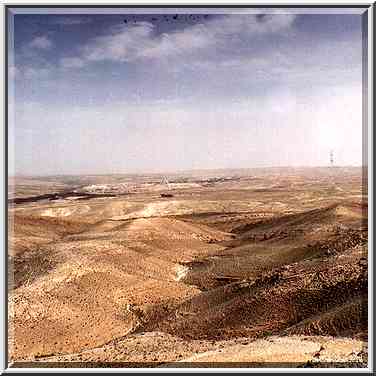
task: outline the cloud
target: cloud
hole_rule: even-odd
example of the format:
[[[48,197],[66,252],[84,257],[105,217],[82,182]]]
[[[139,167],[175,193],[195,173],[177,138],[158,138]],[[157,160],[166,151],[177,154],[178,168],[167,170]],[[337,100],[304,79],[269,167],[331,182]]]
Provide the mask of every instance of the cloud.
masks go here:
[[[33,48],[44,49],[46,50],[51,48],[53,47],[53,43],[48,37],[44,36],[38,36],[40,37],[35,37],[29,44],[29,46]]]
[[[111,33],[107,35],[101,36],[96,38],[83,47],[83,51],[82,58],[87,61],[101,61],[105,60],[122,61],[131,61],[137,59],[140,53],[144,50],[150,48],[153,42],[153,36],[152,36],[154,25],[148,22],[140,22],[135,25],[127,27],[116,27],[112,28]]]
[[[94,38],[81,48],[80,59],[86,63],[97,61],[131,62],[152,59],[160,59],[185,56],[203,51],[207,49],[214,49],[227,46],[236,42],[240,35],[244,37],[256,36],[261,34],[278,33],[291,28],[296,15],[286,14],[271,14],[260,17],[253,15],[224,16],[205,22],[186,27],[182,29],[160,34],[156,32],[154,24],[147,22],[140,22],[133,25],[118,25],[112,28],[107,34]]]
[[[22,74],[24,78],[29,79],[44,79],[50,76],[51,72],[51,69],[47,67],[40,67],[36,68],[32,67],[25,67],[21,72],[20,74]]]
[[[76,25],[87,24],[92,22],[92,19],[88,17],[84,17],[75,15],[70,15],[72,16],[58,17],[51,17],[50,22],[50,24],[59,25]]]
[[[84,66],[85,65],[85,61],[83,59],[76,57],[70,57],[68,58],[62,58],[60,62],[61,66],[64,68],[80,68]]]

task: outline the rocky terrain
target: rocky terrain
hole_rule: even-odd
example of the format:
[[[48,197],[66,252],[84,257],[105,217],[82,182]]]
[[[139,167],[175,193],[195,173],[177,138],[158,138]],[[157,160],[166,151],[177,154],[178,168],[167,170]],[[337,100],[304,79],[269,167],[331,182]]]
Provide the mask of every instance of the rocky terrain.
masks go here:
[[[262,366],[317,367],[367,367],[368,230],[367,221],[367,192],[363,189],[365,176],[360,168],[268,169],[188,172],[169,176],[168,188],[163,182],[163,175],[26,178],[11,180],[9,210],[9,360],[18,365],[70,366],[179,367],[195,366],[210,367]]]

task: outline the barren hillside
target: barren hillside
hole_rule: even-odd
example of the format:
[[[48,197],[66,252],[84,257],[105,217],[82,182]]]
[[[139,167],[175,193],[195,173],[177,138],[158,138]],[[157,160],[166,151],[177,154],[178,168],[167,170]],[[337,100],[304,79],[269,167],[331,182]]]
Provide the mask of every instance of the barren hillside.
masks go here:
[[[119,362],[129,365],[145,361],[150,366],[202,362],[213,366],[231,362],[253,364],[273,362],[293,366],[315,366],[333,362],[338,366],[365,366],[367,357],[367,301],[368,287],[367,236],[367,197],[362,190],[362,170],[353,168],[316,169],[222,172],[217,178],[213,172],[207,177],[202,173],[175,177],[169,197],[160,197],[165,188],[157,177],[105,178],[113,197],[80,196],[89,182],[93,187],[102,183],[101,178],[78,181],[28,181],[14,187],[18,193],[27,185],[29,193],[48,192],[51,186],[75,193],[52,199],[36,198],[24,203],[12,203],[9,210],[10,246],[9,251],[11,291],[9,297],[10,357],[13,362]],[[108,193],[102,184],[101,194]],[[124,193],[127,183],[131,188]]]

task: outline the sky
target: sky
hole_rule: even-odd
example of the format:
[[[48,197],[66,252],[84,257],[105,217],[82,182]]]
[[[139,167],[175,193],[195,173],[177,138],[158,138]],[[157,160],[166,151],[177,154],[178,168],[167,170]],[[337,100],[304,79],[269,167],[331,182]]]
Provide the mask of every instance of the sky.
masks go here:
[[[9,174],[37,175],[159,172],[209,168],[247,168],[277,166],[328,166],[330,149],[334,151],[335,165],[362,165],[362,28],[360,14],[298,14],[268,9],[238,14],[213,14],[208,10],[170,14],[155,10],[155,14],[133,14],[125,9],[121,14],[93,14],[84,11],[79,14],[15,14],[11,26],[9,45]]]

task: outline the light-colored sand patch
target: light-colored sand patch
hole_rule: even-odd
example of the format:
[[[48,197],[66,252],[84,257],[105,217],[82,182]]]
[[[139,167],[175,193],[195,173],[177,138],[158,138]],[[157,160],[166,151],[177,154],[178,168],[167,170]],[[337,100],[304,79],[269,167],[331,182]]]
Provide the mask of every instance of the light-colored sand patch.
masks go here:
[[[358,218],[362,218],[363,216],[363,214],[361,210],[357,211],[347,207],[341,206],[340,206],[336,208],[336,213],[337,215],[348,216]]]
[[[276,201],[274,202],[270,205],[271,208],[278,209],[283,209],[287,207],[288,205],[285,203],[280,202]]]
[[[174,212],[174,208],[178,205],[178,201],[162,201],[158,202],[152,202],[146,205],[143,209],[124,215],[113,216],[109,219],[114,220],[123,220],[141,218],[146,218],[156,216],[161,216],[170,214]]]
[[[220,203],[213,201],[204,201],[204,202],[193,200],[164,200],[162,201],[150,202],[141,209],[127,214],[111,216],[109,220],[125,220],[160,216],[177,215],[189,215],[194,213],[215,212],[223,212],[232,211],[235,209],[241,212],[248,212],[248,211],[264,205],[264,203],[258,201],[242,202],[231,200],[227,200]]]
[[[341,362],[348,361],[361,361],[356,354],[362,350],[364,343],[351,339],[331,339],[328,337],[317,338],[301,337],[293,336],[295,337],[272,337],[266,340],[262,339],[254,341],[244,345],[232,345],[220,350],[209,351],[191,356],[180,361],[181,362],[261,362],[259,363],[272,362],[284,363],[293,362],[305,362],[315,360],[320,360]]]
[[[41,213],[41,216],[52,217],[67,217],[73,215],[78,215],[86,213],[90,211],[90,207],[87,205],[83,205],[81,206],[63,207],[53,208],[49,208],[45,210]]]
[[[189,267],[181,265],[177,265],[176,268],[176,277],[174,279],[175,281],[179,281],[185,278],[189,271]]]

